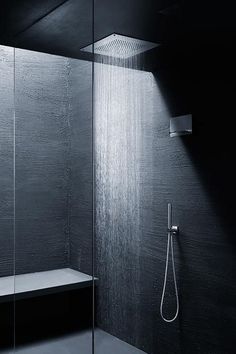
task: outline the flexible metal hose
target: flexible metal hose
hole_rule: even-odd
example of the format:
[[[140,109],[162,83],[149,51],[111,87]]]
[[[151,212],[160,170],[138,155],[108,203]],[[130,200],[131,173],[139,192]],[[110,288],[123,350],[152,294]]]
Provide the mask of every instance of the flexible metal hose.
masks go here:
[[[160,312],[162,319],[166,322],[172,322],[177,318],[179,311],[179,303],[178,290],[177,285],[175,268],[174,257],[173,237],[172,233],[170,232],[168,232],[167,250],[166,257],[165,273],[161,301],[160,308]],[[176,299],[176,312],[173,318],[169,319],[165,318],[163,314],[163,307],[165,294],[166,288],[167,278],[169,262],[169,252],[171,248],[172,267],[174,282],[175,291]]]

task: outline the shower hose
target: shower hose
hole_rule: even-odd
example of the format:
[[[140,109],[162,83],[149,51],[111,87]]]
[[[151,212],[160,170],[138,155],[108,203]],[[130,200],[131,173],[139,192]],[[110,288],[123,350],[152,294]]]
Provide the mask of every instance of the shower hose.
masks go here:
[[[179,311],[179,301],[177,284],[176,277],[175,267],[174,256],[173,237],[172,232],[168,231],[168,232],[167,250],[166,255],[165,274],[164,279],[162,294],[160,308],[160,312],[162,319],[166,322],[172,322],[177,318]],[[166,289],[167,278],[169,263],[169,255],[171,249],[171,254],[172,266],[174,283],[176,300],[176,312],[173,318],[169,319],[165,318],[163,314],[163,307]]]

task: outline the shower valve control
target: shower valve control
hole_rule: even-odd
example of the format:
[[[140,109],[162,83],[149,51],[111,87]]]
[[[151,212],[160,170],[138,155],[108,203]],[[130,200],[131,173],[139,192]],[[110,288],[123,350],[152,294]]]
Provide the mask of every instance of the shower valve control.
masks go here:
[[[173,235],[178,235],[179,231],[179,226],[175,225],[171,226],[169,229],[168,227],[168,232],[169,232]]]

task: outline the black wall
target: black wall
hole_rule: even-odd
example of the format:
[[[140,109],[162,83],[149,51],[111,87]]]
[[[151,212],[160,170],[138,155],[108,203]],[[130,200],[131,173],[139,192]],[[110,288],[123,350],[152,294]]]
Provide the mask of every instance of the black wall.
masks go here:
[[[181,52],[180,48],[160,53],[155,62],[156,70],[153,74],[118,68],[103,68],[95,64],[96,175],[96,268],[99,279],[97,315],[99,326],[109,332],[149,353],[180,353],[229,354],[234,352],[234,333],[236,313],[235,263],[234,210],[235,191],[234,152],[234,133],[230,120],[234,110],[235,74],[232,62],[223,58],[226,51],[216,56],[216,50],[209,46],[207,51],[201,52],[199,47],[189,55],[188,51]],[[180,315],[174,323],[168,324],[161,319],[159,311],[164,275],[167,238],[167,202],[173,203],[174,222],[180,226],[180,234],[175,241],[175,252],[180,304]],[[169,138],[169,117],[185,113],[193,113],[193,136]],[[164,312],[167,318],[175,313],[175,299],[172,278],[169,274]]]
[[[0,222],[1,236],[0,259],[0,275],[8,274],[12,274],[13,270],[13,247],[14,243],[13,224],[13,180],[14,182],[13,173],[13,134],[14,100],[14,93],[13,89],[14,85],[13,64],[13,48],[0,47],[0,75],[1,79],[0,84],[1,108],[0,113],[0,162],[1,166],[0,181],[1,188],[0,195]],[[9,85],[5,85],[6,81]]]
[[[72,267],[91,274],[92,238],[92,211],[91,206],[92,196],[91,113],[91,84],[91,63],[35,52],[18,49],[15,50],[15,63],[13,48],[1,46],[1,128],[1,194],[0,217],[1,223],[0,276],[13,275],[14,255],[16,259],[15,270],[17,274],[67,267]],[[15,164],[15,253],[14,250],[13,216],[14,184],[14,162]],[[15,132],[14,130],[14,66],[15,65]]]
[[[15,65],[16,99],[16,125],[15,130],[16,174],[15,178],[16,194],[16,273],[25,273],[58,268],[62,268],[68,265],[69,232],[68,217],[68,204],[69,172],[68,168],[69,154],[69,118],[68,111],[69,107],[68,82],[69,63],[67,59],[43,54],[16,49]]]
[[[9,47],[0,46],[0,172],[0,277],[46,270],[69,267],[91,274],[92,270],[92,134],[91,128],[92,96],[91,63],[26,50],[16,49]],[[15,335],[16,345],[47,338],[91,327],[92,319],[92,288],[24,300],[0,304],[0,352],[5,347],[12,349]],[[14,195],[15,199],[15,235],[14,232]],[[15,282],[12,278],[12,291]]]
[[[168,1],[135,1],[114,3],[103,0],[95,3],[95,34],[96,40],[115,31],[123,34],[148,39],[162,43],[162,47],[154,54],[152,65],[154,76],[139,73],[126,75],[122,70],[120,77],[99,69],[98,84],[94,94],[101,106],[95,115],[97,156],[96,175],[97,220],[96,249],[97,273],[99,277],[98,300],[98,323],[107,331],[151,353],[203,353],[226,354],[234,352],[235,304],[235,279],[234,202],[234,146],[233,125],[235,88],[234,57],[235,28],[234,13],[228,6],[211,1],[180,1],[181,6],[167,7],[176,2]],[[54,5],[41,13],[15,31],[19,46],[66,55],[81,56],[79,48],[91,42],[91,8],[81,20],[78,9],[79,1],[69,1],[52,12]],[[91,230],[91,218],[90,189],[87,184],[78,192],[79,182],[89,181],[88,158],[91,144],[89,133],[90,123],[86,121],[85,133],[77,141],[85,149],[80,164],[74,157],[78,156],[77,149],[72,153],[67,144],[66,149],[73,164],[72,171],[65,171],[66,181],[70,173],[74,184],[67,189],[68,218],[62,220],[58,239],[71,243],[71,255],[59,246],[60,263],[70,259],[73,267],[87,270],[90,266],[88,259],[90,239],[86,236]],[[166,240],[167,204],[170,200],[174,206],[174,220],[181,226],[181,233],[175,244],[177,269],[181,306],[180,316],[174,324],[166,325],[159,317],[159,307],[164,270]],[[169,116],[192,112],[194,119],[194,134],[190,137],[170,139],[168,135]],[[82,222],[78,215],[77,202],[68,197],[72,191],[80,196],[83,202],[79,207],[87,218],[84,227],[77,227]],[[4,250],[2,259],[6,256],[3,269],[8,269],[12,261],[10,248]],[[169,295],[166,311],[174,310],[172,301],[173,289],[168,288]],[[8,230],[2,234],[11,236],[11,224],[2,216],[1,221]],[[76,131],[80,130],[75,123],[70,144],[76,144]],[[4,161],[6,174],[12,174],[12,165]],[[54,268],[59,258],[49,259]],[[81,245],[75,236],[78,232],[81,236]],[[12,154],[12,147],[4,145],[8,152]],[[80,110],[89,118],[88,110]],[[4,135],[12,139],[10,130]],[[8,197],[11,210],[11,190]],[[65,207],[64,202],[59,204],[62,211]],[[68,238],[68,219],[71,226]],[[83,175],[78,174],[80,168],[84,171]],[[0,206],[5,210],[7,202]],[[99,80],[107,85],[99,85]],[[1,149],[1,157],[6,155]],[[0,181],[5,181],[3,173]],[[62,223],[66,231],[62,232]]]
[[[70,105],[70,142],[71,146],[70,161],[70,204],[69,208],[70,228],[70,267],[79,270],[88,274],[92,274],[92,270],[93,218],[92,208],[93,192],[92,135],[92,63],[78,60],[71,60],[70,64],[69,87],[73,104]]]
[[[0,46],[0,95],[1,99],[0,120],[0,245],[0,276],[5,275],[12,275],[14,268],[14,243],[13,220],[13,202],[14,198],[13,189],[14,176],[13,171],[13,128],[14,106],[14,93],[13,89],[14,85],[13,64],[13,48],[5,48]],[[9,304],[7,307],[1,308],[0,330],[1,334],[0,339],[0,346],[7,344],[13,344],[13,334],[14,308],[13,304]],[[8,85],[4,84],[8,81]]]

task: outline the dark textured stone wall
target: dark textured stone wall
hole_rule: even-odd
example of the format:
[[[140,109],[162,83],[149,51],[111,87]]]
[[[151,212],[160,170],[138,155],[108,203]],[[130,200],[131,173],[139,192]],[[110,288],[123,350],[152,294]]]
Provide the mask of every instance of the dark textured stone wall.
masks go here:
[[[168,84],[159,79],[161,75],[106,66],[95,66],[96,198],[96,273],[99,278],[97,317],[99,326],[114,335],[152,354],[180,353],[232,354],[234,346],[235,310],[235,270],[234,205],[235,196],[234,147],[234,135],[227,119],[233,112],[235,92],[234,80],[227,82],[218,75],[207,78],[205,72],[200,78],[180,77],[181,86],[177,85],[176,77],[171,77]],[[54,57],[40,58],[37,54],[34,63],[31,58],[22,57],[22,64],[16,68],[16,89],[18,93],[16,100],[16,207],[16,243],[17,269],[21,272],[55,268],[67,265],[89,273],[91,266],[92,223],[91,126],[91,81],[86,77],[91,74],[91,65],[83,62],[81,68],[76,61],[69,62],[63,58]],[[1,214],[1,275],[12,274],[12,226],[13,140],[12,119],[13,90],[1,81],[0,88],[2,97],[1,124],[1,148],[0,155],[2,170],[0,177],[2,198],[0,202]],[[180,225],[181,232],[175,243],[176,263],[180,301],[180,314],[177,321],[168,325],[160,319],[159,308],[164,274],[168,201],[173,203],[174,221]],[[186,96],[194,118],[194,134],[189,137],[170,139],[168,133],[170,116],[181,113],[182,98]],[[10,83],[13,78],[12,53],[10,48],[2,50],[3,58],[0,63],[1,76]],[[173,288],[169,278],[165,311],[167,316],[174,312]]]
[[[70,162],[70,208],[69,212],[70,224],[70,253],[69,257],[70,267],[92,275],[92,244],[93,228],[92,201],[93,195],[92,191],[93,187],[92,144],[92,63],[78,60],[70,60],[69,86],[70,98],[70,107],[69,111],[70,121],[70,141],[71,145]]]
[[[13,126],[14,116],[14,53],[12,48],[0,46],[0,96],[1,100],[0,117],[0,245],[0,276],[13,273],[13,262],[14,252],[13,248],[14,244],[13,219],[13,199],[14,201],[13,186],[14,179],[13,168],[14,164],[13,159],[14,152],[13,147],[14,125]]]
[[[227,124],[227,117],[232,114],[235,89],[234,81],[227,81],[221,76],[210,76],[207,72],[196,73],[195,77],[178,72],[175,77],[168,67],[169,80],[162,80],[160,70],[155,74],[95,64],[96,175],[96,270],[99,281],[97,300],[97,318],[99,326],[110,333],[152,354],[211,354],[229,354],[234,351],[235,305],[236,290],[235,285],[235,269],[234,204],[235,186],[233,130]],[[164,276],[167,238],[167,202],[173,202],[173,222],[180,225],[180,234],[175,240],[175,257],[180,303],[180,315],[174,323],[166,323],[161,319],[159,311]],[[174,115],[187,112],[189,106],[193,114],[194,134],[188,137],[169,138],[169,118]],[[169,273],[164,310],[165,317],[171,317],[175,312],[175,301],[172,277]]]
[[[69,103],[68,80],[68,59],[17,49],[15,51],[15,159],[14,151],[14,48],[1,47],[1,174],[1,211],[0,215],[1,223],[1,263],[0,272],[1,276],[13,274],[13,267],[14,253],[16,258],[15,273],[24,273],[63,267],[69,264],[69,258],[68,254],[69,244],[68,210],[69,162],[69,118],[68,111]],[[15,162],[15,192],[16,214],[15,229],[15,253],[14,250],[13,217],[14,179],[13,171]]]
[[[25,273],[60,268],[69,266],[91,274],[92,240],[92,151],[91,115],[92,99],[91,63],[26,50],[16,49],[15,54],[15,213],[15,254],[16,260],[15,269],[16,273]],[[1,234],[0,261],[0,276],[13,275],[14,245],[13,220],[14,176],[14,61],[13,48],[0,47],[1,93],[1,149],[0,154],[1,164],[0,183],[1,189],[0,212]]]
[[[14,61],[14,48],[0,46],[0,225],[0,277],[23,273],[34,272],[66,267],[71,267],[91,274],[92,256],[92,122],[91,116],[92,96],[91,63],[30,51],[15,49],[15,63]],[[1,303],[0,334],[0,352],[4,347],[13,348],[14,335],[17,344],[60,334],[92,326],[92,289],[81,291],[19,301],[15,303]],[[15,240],[14,237],[14,185],[15,189]],[[15,111],[14,108],[14,73],[15,75]],[[12,278],[12,290],[15,282]],[[15,182],[14,179],[14,163],[15,165]]]
[[[69,63],[68,59],[24,50],[16,49],[15,65],[16,101],[16,126],[15,130],[16,152],[15,160],[16,166],[15,186],[16,200],[16,273],[24,273],[64,267],[68,265],[69,232],[68,217],[68,187],[70,183],[69,178],[69,151],[70,147],[69,136],[69,118],[68,111],[69,107],[68,84]]]

